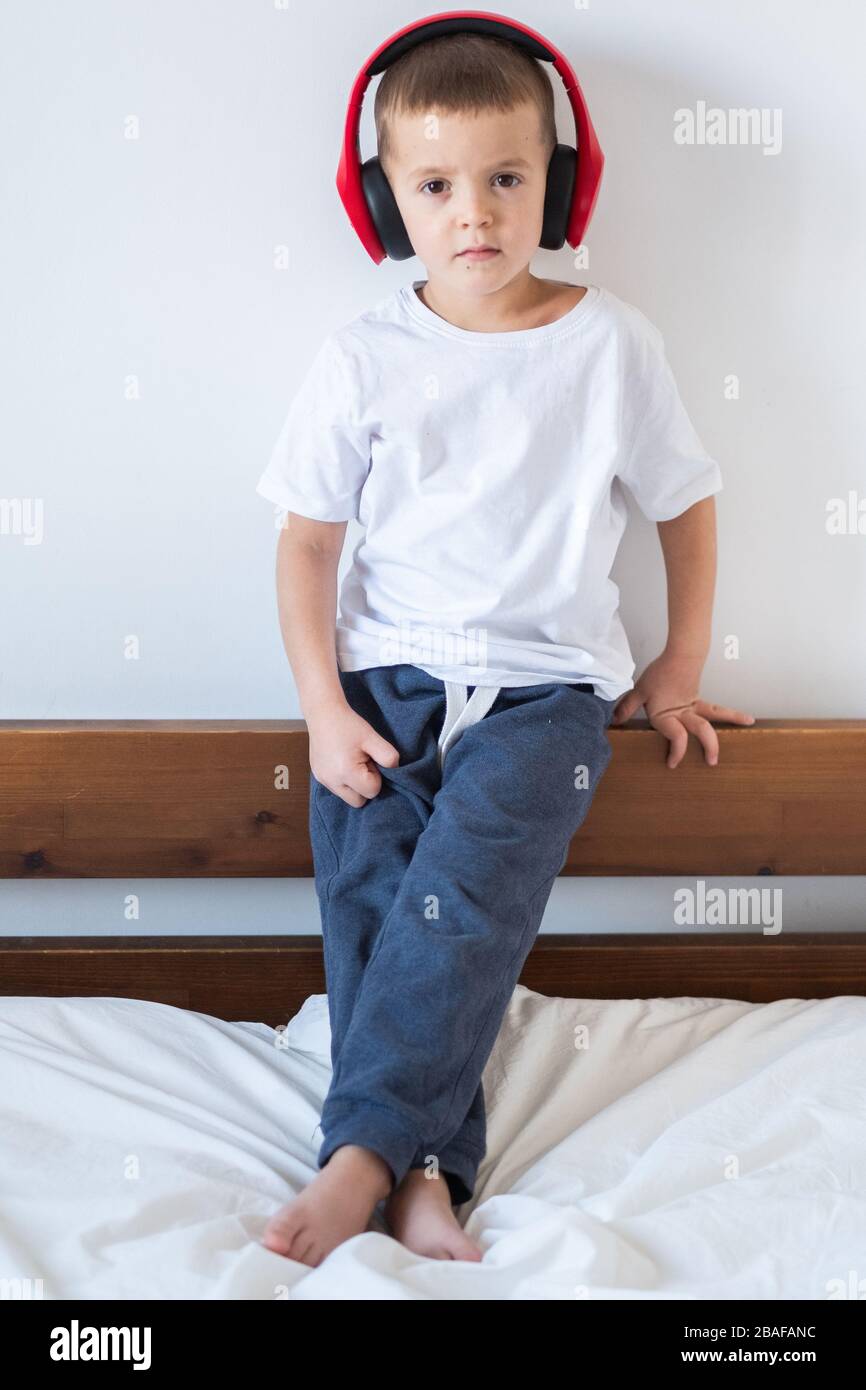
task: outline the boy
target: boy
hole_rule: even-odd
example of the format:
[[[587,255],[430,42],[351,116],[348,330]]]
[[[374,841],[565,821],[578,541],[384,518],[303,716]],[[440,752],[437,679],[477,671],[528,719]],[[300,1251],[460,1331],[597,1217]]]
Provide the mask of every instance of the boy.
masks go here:
[[[657,330],[636,310],[602,289],[537,279],[528,269],[540,238],[547,166],[556,140],[552,89],[539,63],[506,40],[457,34],[424,41],[391,64],[378,86],[375,109],[379,156],[427,280],[403,287],[326,339],[297,395],[257,490],[288,512],[278,549],[278,592],[283,636],[310,735],[310,828],[324,941],[333,1069],[315,1181],[267,1224],[268,1247],[314,1267],[340,1242],[364,1230],[382,1199],[389,1228],[409,1249],[432,1257],[479,1260],[482,1250],[460,1228],[453,1207],[469,1200],[486,1143],[482,1074],[552,887],[612,754],[606,729],[645,704],[651,723],[671,740],[671,767],[681,760],[692,730],[714,764],[719,742],[706,716],[749,723],[750,716],[704,704],[696,692],[709,645],[715,569],[714,495],[722,486],[718,466],[704,451],[680,402]],[[660,527],[668,573],[670,633],[665,649],[632,689],[633,668],[609,573],[627,517],[619,479]],[[347,522],[353,516],[367,527],[343,586],[335,635],[336,574]]]

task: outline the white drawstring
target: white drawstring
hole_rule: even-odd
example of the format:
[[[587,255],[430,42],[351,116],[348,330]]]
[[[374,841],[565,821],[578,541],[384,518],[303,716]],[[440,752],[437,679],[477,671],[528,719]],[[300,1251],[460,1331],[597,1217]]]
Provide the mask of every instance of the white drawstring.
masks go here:
[[[446,680],[444,684],[446,693],[446,710],[444,723],[438,742],[438,756],[440,770],[448,750],[469,726],[483,718],[492,706],[501,688],[497,686],[476,686],[471,697],[468,697],[468,684]]]

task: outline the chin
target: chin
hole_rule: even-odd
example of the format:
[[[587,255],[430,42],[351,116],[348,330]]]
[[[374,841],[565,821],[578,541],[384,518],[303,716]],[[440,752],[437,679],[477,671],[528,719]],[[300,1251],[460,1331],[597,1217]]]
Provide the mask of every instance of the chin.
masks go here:
[[[494,280],[507,278],[509,271],[508,262],[502,252],[498,256],[479,262],[466,262],[459,255],[453,258],[450,267],[451,273],[462,283],[469,284],[475,281],[489,284]]]

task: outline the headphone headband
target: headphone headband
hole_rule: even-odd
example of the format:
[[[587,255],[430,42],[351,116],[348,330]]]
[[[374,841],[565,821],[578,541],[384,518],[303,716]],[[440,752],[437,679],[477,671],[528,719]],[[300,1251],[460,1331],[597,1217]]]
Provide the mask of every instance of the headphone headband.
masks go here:
[[[450,33],[478,33],[508,39],[538,60],[551,62],[563,81],[574,116],[577,136],[577,169],[565,235],[567,241],[574,249],[579,245],[592,215],[599,191],[604,159],[577,77],[565,56],[536,31],[508,17],[480,11],[454,11],[419,19],[394,34],[377,47],[361,68],[352,87],[346,117],[343,143],[336,178],[338,192],[351,222],[369,255],[378,265],[385,257],[386,253],[374,223],[363,189],[359,143],[360,120],[364,93],[372,78],[383,71],[406,52],[430,38]]]

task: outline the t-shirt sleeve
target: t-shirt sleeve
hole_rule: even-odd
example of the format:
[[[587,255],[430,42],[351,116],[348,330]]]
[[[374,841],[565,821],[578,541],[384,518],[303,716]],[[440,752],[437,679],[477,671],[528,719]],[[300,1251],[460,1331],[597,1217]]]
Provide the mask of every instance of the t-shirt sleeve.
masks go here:
[[[630,384],[630,405],[625,417],[634,423],[625,433],[624,462],[616,470],[646,517],[654,521],[674,519],[703,498],[722,491],[723,485],[719,464],[706,452],[684,407],[666,354],[662,334],[646,319],[640,363]]]
[[[256,490],[261,495],[286,510],[315,520],[340,521],[358,518],[360,497],[370,466],[369,435],[361,425],[356,379],[350,360],[331,336],[322,343],[295,395]]]

